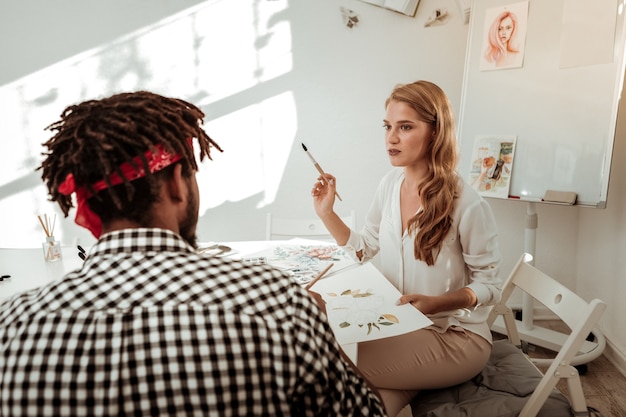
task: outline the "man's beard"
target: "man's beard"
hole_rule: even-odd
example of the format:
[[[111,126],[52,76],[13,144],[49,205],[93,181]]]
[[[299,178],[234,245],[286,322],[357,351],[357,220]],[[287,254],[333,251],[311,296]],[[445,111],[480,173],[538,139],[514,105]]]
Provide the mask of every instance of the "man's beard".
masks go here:
[[[186,214],[185,218],[179,226],[180,236],[190,245],[196,250],[198,246],[196,230],[197,228],[199,205],[197,196],[192,192],[189,186],[188,190]]]

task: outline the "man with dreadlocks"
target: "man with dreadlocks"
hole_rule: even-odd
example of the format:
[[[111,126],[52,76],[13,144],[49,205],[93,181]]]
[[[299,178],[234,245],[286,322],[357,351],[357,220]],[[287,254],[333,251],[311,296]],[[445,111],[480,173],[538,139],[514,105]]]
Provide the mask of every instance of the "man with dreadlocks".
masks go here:
[[[49,141],[41,169],[51,200],[58,203],[66,216],[76,203],[76,220],[98,238],[82,268],[53,283],[16,296],[0,305],[0,416],[220,415],[227,416],[385,415],[379,399],[349,361],[344,360],[323,313],[312,296],[279,271],[267,266],[251,266],[232,260],[198,254],[195,249],[199,194],[195,174],[197,167],[192,143],[197,142],[199,158],[210,157],[211,148],[222,150],[202,129],[203,112],[191,103],[146,92],[134,92],[69,106],[49,129],[55,133]]]

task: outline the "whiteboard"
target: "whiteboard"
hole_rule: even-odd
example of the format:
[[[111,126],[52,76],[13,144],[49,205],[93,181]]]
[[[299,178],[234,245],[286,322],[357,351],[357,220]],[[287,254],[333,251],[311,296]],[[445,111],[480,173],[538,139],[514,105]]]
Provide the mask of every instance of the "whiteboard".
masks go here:
[[[459,118],[458,133],[461,156],[458,172],[467,180],[470,169],[475,139],[480,136],[516,136],[514,161],[511,175],[509,195],[522,201],[541,201],[547,190],[576,192],[578,205],[605,208],[611,159],[619,101],[622,89],[624,72],[624,13],[620,13],[617,0],[609,0],[609,7],[615,9],[614,36],[610,41],[608,61],[564,66],[568,52],[562,39],[567,32],[566,19],[571,10],[566,8],[565,0],[529,0],[522,66],[496,70],[484,70],[485,29],[494,10],[518,4],[520,0],[474,0],[472,6]],[[581,0],[567,0],[569,8]]]

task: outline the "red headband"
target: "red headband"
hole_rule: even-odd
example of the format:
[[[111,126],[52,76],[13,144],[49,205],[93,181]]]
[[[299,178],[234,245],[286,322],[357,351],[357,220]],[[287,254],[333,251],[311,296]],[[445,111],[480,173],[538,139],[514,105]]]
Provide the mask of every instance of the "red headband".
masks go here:
[[[88,229],[96,238],[100,237],[102,229],[101,219],[89,207],[87,201],[92,195],[86,187],[76,188],[73,174],[69,173],[64,181],[59,187],[58,191],[62,194],[66,195],[70,195],[75,191],[77,203],[75,223]],[[180,160],[182,156],[178,154],[172,154],[165,150],[161,144],[155,144],[156,151],[149,150],[144,153],[150,173],[155,173],[167,167]],[[143,162],[139,156],[133,157],[133,163],[127,162],[122,163],[119,168],[123,176],[120,176],[116,171],[111,173],[108,178],[112,187],[123,183],[125,178],[129,181],[133,181],[146,175]],[[91,185],[95,193],[108,188],[109,186],[105,180],[101,180]],[[193,143],[189,140],[190,147]]]

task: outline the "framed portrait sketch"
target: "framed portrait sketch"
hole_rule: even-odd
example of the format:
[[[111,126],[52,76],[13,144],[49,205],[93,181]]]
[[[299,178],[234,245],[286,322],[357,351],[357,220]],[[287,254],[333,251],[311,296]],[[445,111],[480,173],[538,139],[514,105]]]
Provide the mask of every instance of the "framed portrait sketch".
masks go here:
[[[485,11],[485,18],[483,32],[483,54],[481,58],[480,70],[497,70],[511,68],[519,68],[523,65],[528,13],[528,1],[524,1],[507,5],[502,7],[490,8]]]

